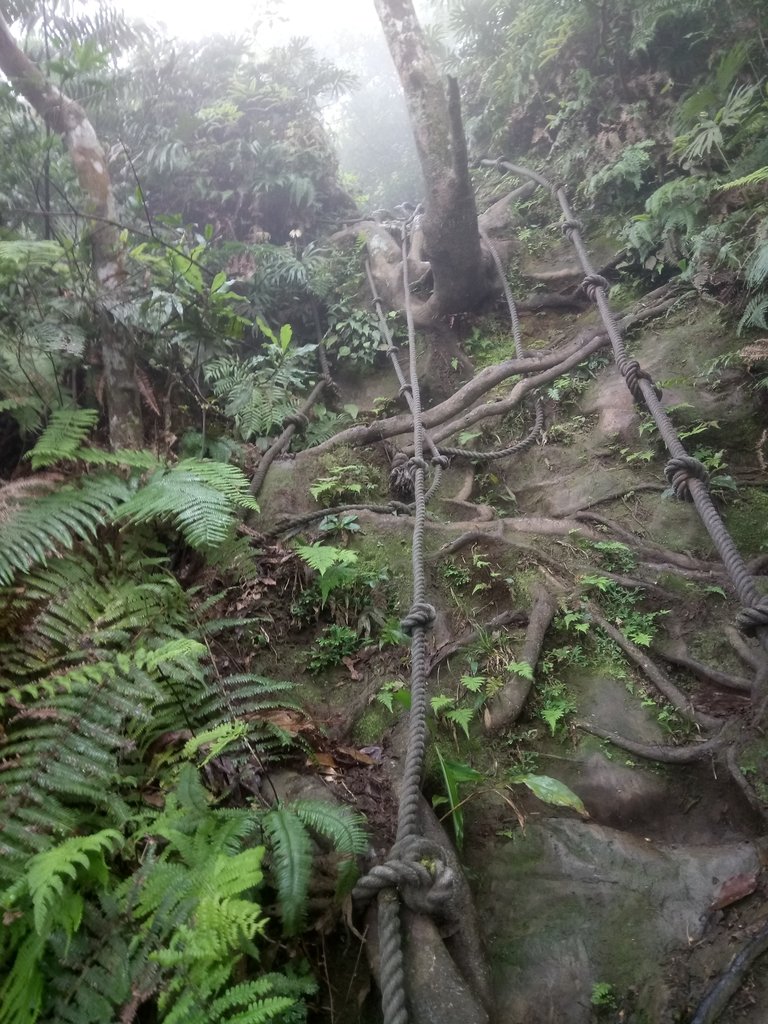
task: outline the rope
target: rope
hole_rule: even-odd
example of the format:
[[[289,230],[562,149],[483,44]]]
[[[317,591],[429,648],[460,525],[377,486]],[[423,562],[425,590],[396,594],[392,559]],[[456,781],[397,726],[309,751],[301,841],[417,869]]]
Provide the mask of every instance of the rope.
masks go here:
[[[424,549],[427,498],[436,488],[446,460],[424,434],[414,325],[409,295],[406,242],[404,238],[402,252],[403,279],[408,336],[409,378],[407,382],[394,353],[390,353],[401,387],[412,412],[414,456],[404,465],[414,483],[414,522],[412,544],[412,603],[400,626],[411,638],[411,700],[406,758],[399,805],[396,842],[386,863],[373,868],[356,886],[352,896],[360,906],[376,895],[378,905],[382,1003],[384,1024],[407,1024],[406,983],[399,906],[401,896],[417,912],[440,914],[443,907],[451,907],[454,881],[452,872],[441,855],[441,848],[425,842],[420,835],[419,816],[420,790],[427,739],[427,677],[426,636],[435,621],[436,611],[426,599],[426,579]],[[424,486],[428,464],[424,457],[425,439],[433,455],[435,479],[428,492]],[[382,320],[380,303],[373,288],[375,301]],[[369,281],[373,278],[367,265]]]
[[[525,438],[505,448],[486,451],[456,447],[437,446],[429,432],[423,427],[423,436],[431,454],[435,472],[432,484],[426,495],[427,503],[440,486],[440,470],[448,467],[449,459],[458,458],[480,463],[497,461],[524,452],[533,446],[541,435],[544,425],[544,408],[540,399],[536,398],[534,405],[535,415],[534,426]],[[366,259],[366,272],[381,331],[387,343],[386,352],[390,359],[399,383],[399,395],[405,398],[412,415],[414,410],[412,384],[406,379],[397,356],[398,351],[384,313],[382,301],[377,292],[369,261]],[[481,235],[490,251],[507,301],[517,358],[524,358],[520,324],[516,306],[497,251],[486,234],[481,229]],[[392,493],[404,498],[410,498],[412,494],[408,480],[402,473],[407,457],[403,456],[403,460],[393,461]]]
[[[708,488],[708,476],[704,466],[688,454],[660,401],[661,393],[648,373],[641,368],[638,362],[627,355],[621,332],[607,297],[607,281],[595,271],[582,239],[582,226],[573,213],[563,187],[553,185],[542,175],[502,160],[496,161],[482,160],[484,166],[495,166],[535,181],[549,190],[555,197],[563,214],[562,229],[573,245],[585,276],[582,286],[590,299],[596,304],[612,346],[615,362],[635,400],[644,403],[653,419],[671,457],[664,472],[678,498],[692,501],[725,567],[743,607],[737,617],[737,623],[743,632],[756,635],[764,649],[768,652],[768,597],[761,595],[715,505]]]

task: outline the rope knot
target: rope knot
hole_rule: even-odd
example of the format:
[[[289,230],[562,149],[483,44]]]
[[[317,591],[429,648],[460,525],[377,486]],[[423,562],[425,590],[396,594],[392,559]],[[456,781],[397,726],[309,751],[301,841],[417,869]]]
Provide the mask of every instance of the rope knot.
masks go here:
[[[283,427],[294,426],[297,432],[303,432],[309,424],[308,416],[300,412],[291,412],[284,417],[283,422]]]
[[[421,628],[426,630],[432,627],[436,619],[436,610],[431,604],[422,601],[413,603],[407,615],[400,621],[400,627],[406,635],[411,636],[416,628]]]
[[[586,293],[590,301],[595,302],[597,290],[600,289],[607,290],[609,286],[607,280],[599,274],[594,273],[586,276],[583,281],[581,286],[582,290]]]
[[[459,920],[455,896],[456,877],[442,847],[428,840],[414,836],[401,841],[393,847],[385,863],[375,866],[358,881],[351,895],[358,910],[362,908],[384,889],[396,889],[405,905],[413,912],[426,915],[450,926],[445,934],[449,934],[458,926]]]
[[[433,466],[438,467],[442,470],[446,470],[450,464],[450,460],[448,456],[438,452],[432,457],[431,462]]]
[[[762,597],[756,604],[742,608],[737,616],[736,622],[740,629],[746,634],[751,636],[761,627],[768,626],[768,597]]]
[[[626,362],[620,368],[633,399],[639,404],[645,404],[645,398],[640,383],[641,380],[646,380],[653,385],[657,398],[661,398],[661,390],[654,384],[653,379],[649,373],[642,369],[638,361],[634,359],[624,361]]]
[[[404,384],[400,386],[398,393],[400,397],[402,397],[407,394],[413,395],[412,385],[408,383],[404,383]]]
[[[410,466],[408,456],[402,452],[396,452],[392,459],[389,481],[390,485],[390,493],[392,497],[405,503],[410,503],[414,496],[414,487],[413,476]]]
[[[692,501],[689,485],[690,478],[697,479],[706,485],[709,480],[709,474],[705,466],[699,460],[689,456],[681,456],[670,459],[665,468],[664,473],[674,492],[676,498],[686,501]]]
[[[408,462],[408,466],[414,473],[416,469],[420,469],[426,472],[428,465],[424,459],[412,455]]]
[[[582,224],[579,220],[572,218],[563,218],[560,223],[561,231],[564,236],[571,240],[574,232],[582,230]]]

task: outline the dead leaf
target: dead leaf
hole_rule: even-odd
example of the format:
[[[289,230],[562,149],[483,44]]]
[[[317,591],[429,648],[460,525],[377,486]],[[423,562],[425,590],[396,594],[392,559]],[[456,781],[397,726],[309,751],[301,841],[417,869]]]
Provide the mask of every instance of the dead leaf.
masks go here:
[[[759,871],[744,873],[733,876],[722,883],[717,892],[710,907],[712,911],[723,909],[754,893],[757,887]]]

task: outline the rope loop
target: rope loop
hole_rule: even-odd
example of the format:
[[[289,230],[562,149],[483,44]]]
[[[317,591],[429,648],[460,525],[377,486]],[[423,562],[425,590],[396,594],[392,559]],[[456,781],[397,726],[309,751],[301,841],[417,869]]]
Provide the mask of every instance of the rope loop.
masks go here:
[[[413,390],[411,384],[406,382],[400,386],[398,393],[400,397],[402,397],[407,394],[413,395]]]
[[[596,273],[586,275],[583,281],[581,287],[587,295],[590,301],[595,302],[597,290],[600,289],[607,290],[609,286],[607,281],[603,276]]]
[[[671,458],[664,470],[665,477],[672,487],[676,498],[686,501],[691,501],[692,497],[690,493],[689,483],[690,479],[697,479],[706,485],[709,481],[709,474],[705,466],[697,459],[687,455]]]
[[[436,619],[436,611],[433,605],[423,601],[413,603],[407,615],[400,621],[400,627],[406,635],[411,636],[416,628],[421,628],[426,630],[432,627]]]
[[[291,412],[284,417],[283,422],[283,428],[284,428],[290,425],[294,426],[298,432],[303,432],[308,427],[309,423],[308,417],[304,414],[300,412]]]
[[[426,471],[428,467],[427,462],[422,458],[414,456],[408,460],[408,467],[414,473],[416,469],[420,469]]]
[[[438,452],[432,457],[431,462],[433,466],[441,468],[442,470],[446,470],[450,465],[450,459],[448,456]]]
[[[739,627],[744,633],[750,636],[754,634],[760,627],[768,626],[768,597],[763,596],[756,604],[742,608],[738,614],[736,620]]]
[[[385,863],[375,866],[358,881],[351,895],[357,909],[362,909],[384,889],[397,889],[404,904],[413,912],[426,915],[448,925],[458,926],[459,920],[455,895],[456,877],[442,847],[429,840],[414,836],[405,839],[394,845]]]
[[[570,240],[571,240],[574,231],[581,231],[583,226],[581,222],[574,218],[564,218],[561,219],[560,225],[562,234]]]
[[[641,380],[646,380],[653,385],[657,398],[661,398],[661,389],[656,386],[650,374],[646,371],[642,369],[638,361],[634,359],[626,359],[620,367],[628,388],[634,400],[641,405],[645,404],[645,398],[640,383]]]

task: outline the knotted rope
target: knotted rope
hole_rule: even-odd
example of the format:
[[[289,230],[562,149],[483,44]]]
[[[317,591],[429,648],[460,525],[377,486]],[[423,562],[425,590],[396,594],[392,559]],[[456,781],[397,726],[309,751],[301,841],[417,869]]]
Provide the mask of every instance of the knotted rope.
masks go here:
[[[644,403],[653,419],[671,457],[664,472],[678,498],[692,501],[725,567],[743,607],[737,617],[737,623],[744,632],[757,635],[763,648],[768,652],[768,598],[759,593],[741,555],[715,506],[708,488],[708,476],[704,466],[688,454],[660,400],[661,394],[648,373],[641,368],[637,361],[628,357],[620,328],[608,301],[606,280],[594,270],[582,238],[582,226],[574,215],[563,187],[554,185],[542,175],[502,160],[481,160],[482,165],[495,167],[532,180],[548,189],[558,202],[563,216],[561,224],[564,233],[572,242],[585,275],[583,286],[590,300],[596,304],[612,346],[615,362],[635,400]]]

